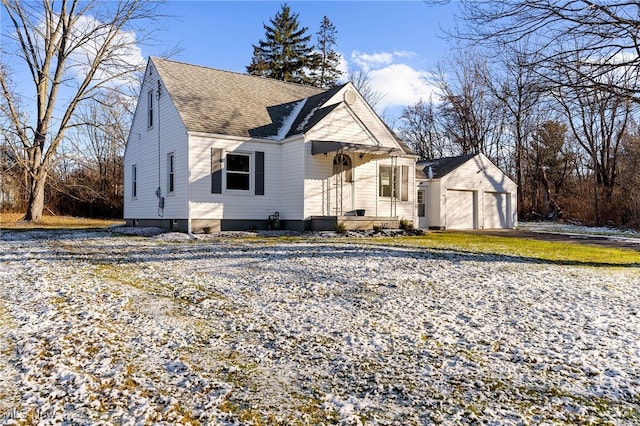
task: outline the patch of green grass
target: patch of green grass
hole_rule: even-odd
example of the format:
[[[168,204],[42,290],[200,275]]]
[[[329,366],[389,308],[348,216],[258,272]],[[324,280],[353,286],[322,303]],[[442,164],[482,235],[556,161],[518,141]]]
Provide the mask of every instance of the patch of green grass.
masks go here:
[[[456,232],[431,232],[423,236],[384,238],[375,238],[370,241],[376,244],[416,247],[428,249],[445,250],[452,250],[466,253],[503,255],[562,264],[580,264],[594,266],[640,266],[640,253],[634,250],[612,248],[562,242],[553,242],[511,237],[503,237]]]
[[[24,214],[12,213],[0,213],[0,229],[24,230],[47,229],[73,229],[96,228],[106,228],[112,225],[121,224],[125,223],[121,220],[111,220],[73,217],[67,216],[60,216],[44,215],[39,222],[25,222],[21,220]]]
[[[640,252],[634,250],[564,242],[553,242],[514,237],[505,237],[450,231],[444,232],[430,232],[421,236],[375,237],[365,239],[359,238],[340,237],[331,239],[294,236],[268,237],[240,237],[239,241],[264,245],[273,245],[283,243],[327,243],[334,242],[339,243],[370,244],[384,246],[391,246],[412,247],[433,250],[447,250],[456,251],[462,254],[482,254],[511,256],[534,261],[571,265],[598,266],[640,267]]]

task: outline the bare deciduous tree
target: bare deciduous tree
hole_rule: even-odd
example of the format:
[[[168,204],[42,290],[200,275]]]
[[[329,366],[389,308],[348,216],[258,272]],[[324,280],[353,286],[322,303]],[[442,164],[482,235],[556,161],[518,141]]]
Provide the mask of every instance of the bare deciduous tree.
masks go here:
[[[412,106],[405,107],[400,117],[401,125],[399,132],[400,137],[405,140],[415,153],[422,159],[434,159],[443,157],[447,151],[444,145],[444,139],[438,126],[437,119],[437,108],[433,101],[427,101],[429,102],[421,101]]]
[[[640,71],[640,19],[638,13],[639,5],[636,1],[544,0],[505,0],[498,2],[479,0],[460,0],[461,17],[466,24],[456,36],[494,48],[519,42],[526,38],[530,40],[530,48],[533,53],[531,65],[542,75],[547,76],[546,69],[568,68],[579,75],[581,85],[585,87],[598,87],[603,85],[602,77],[613,72],[635,78]],[[619,92],[640,99],[640,87],[615,86]]]
[[[362,70],[355,71],[349,71],[348,78],[353,84],[371,107],[375,109],[379,106],[385,95],[377,91],[372,87],[368,73]]]
[[[583,78],[582,73],[565,70],[561,78],[566,82],[564,86],[554,91],[554,95],[564,112],[569,128],[578,144],[584,151],[590,161],[589,166],[592,170],[593,186],[593,205],[594,223],[599,224],[599,188],[603,190],[603,195],[606,202],[610,201],[617,181],[618,165],[621,143],[630,123],[634,106],[629,97],[617,90],[618,86],[635,86],[635,81],[626,80],[626,76],[619,76],[614,72],[600,78],[601,84],[587,89],[580,82]]]
[[[544,100],[544,90],[541,86],[540,79],[534,71],[528,64],[532,61],[527,44],[508,46],[496,56],[497,65],[493,71],[487,75],[486,85],[490,88],[495,98],[501,103],[506,115],[506,129],[508,143],[512,146],[511,158],[514,166],[514,172],[518,189],[517,193],[519,216],[525,218],[526,212],[524,175],[527,145],[533,132],[548,118],[542,107]]]
[[[504,165],[501,140],[504,127],[504,111],[502,107],[493,95],[487,84],[489,73],[486,60],[473,52],[466,52],[439,66],[433,82],[442,94],[438,110],[444,135],[459,154],[482,153],[500,165]]]
[[[128,81],[129,76],[143,67],[137,46],[141,39],[140,35],[150,34],[150,20],[158,17],[157,10],[158,3],[148,0],[121,0],[110,2],[95,0],[84,1],[74,0],[27,2],[16,0],[1,0],[11,29],[3,33],[4,58],[14,58],[11,67],[24,69],[29,81],[23,83],[29,85],[33,91],[30,97],[35,100],[34,117],[27,118],[25,104],[21,104],[19,93],[9,80],[6,72],[0,73],[0,86],[1,94],[0,113],[8,118],[11,125],[3,129],[6,140],[15,141],[11,146],[28,178],[28,199],[25,220],[37,221],[41,218],[44,205],[46,179],[56,161],[58,152],[68,130],[74,126],[73,117],[79,105],[92,99],[103,90],[114,89]],[[10,65],[4,62],[3,69]]]
[[[558,200],[566,180],[571,170],[571,155],[565,148],[565,137],[567,130],[567,126],[557,121],[548,121],[541,124],[531,137],[531,144],[527,151],[529,176],[528,186],[532,188],[532,207],[535,212],[545,217],[550,214],[555,218],[560,212],[560,206]]]

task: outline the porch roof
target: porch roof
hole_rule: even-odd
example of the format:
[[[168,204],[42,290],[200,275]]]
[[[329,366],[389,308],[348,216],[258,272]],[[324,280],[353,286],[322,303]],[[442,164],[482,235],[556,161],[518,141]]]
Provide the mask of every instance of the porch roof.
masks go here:
[[[376,145],[369,145],[353,143],[332,141],[311,141],[312,145],[312,155],[325,154],[332,152],[347,152],[362,153],[383,156],[397,156],[406,155],[405,151],[399,148],[378,146]]]

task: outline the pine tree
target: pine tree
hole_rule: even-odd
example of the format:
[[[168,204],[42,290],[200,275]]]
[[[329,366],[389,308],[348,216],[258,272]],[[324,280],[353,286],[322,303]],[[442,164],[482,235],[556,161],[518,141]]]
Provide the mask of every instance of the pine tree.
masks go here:
[[[313,84],[318,87],[325,88],[335,87],[339,78],[343,73],[338,68],[340,60],[340,56],[334,49],[336,45],[336,39],[337,31],[333,23],[329,20],[327,16],[324,16],[319,30],[316,34],[317,40],[315,60],[312,69]]]
[[[307,74],[308,67],[312,64],[313,54],[312,48],[308,44],[311,39],[311,35],[305,35],[308,29],[307,27],[300,27],[298,19],[299,14],[291,13],[290,7],[285,3],[275,17],[270,19],[270,25],[264,24],[266,40],[260,40],[258,45],[253,45],[254,52],[251,64],[246,68],[249,74],[297,83],[310,83],[310,78]]]

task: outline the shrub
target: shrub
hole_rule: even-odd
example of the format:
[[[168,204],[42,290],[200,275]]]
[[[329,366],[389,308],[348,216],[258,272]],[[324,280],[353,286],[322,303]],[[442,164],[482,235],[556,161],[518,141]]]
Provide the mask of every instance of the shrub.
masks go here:
[[[341,222],[340,222],[336,224],[335,229],[336,233],[343,235],[346,235],[347,231],[347,227],[345,223]]]
[[[406,231],[409,231],[414,229],[413,222],[409,220],[402,218],[399,223],[400,229],[402,229]]]

